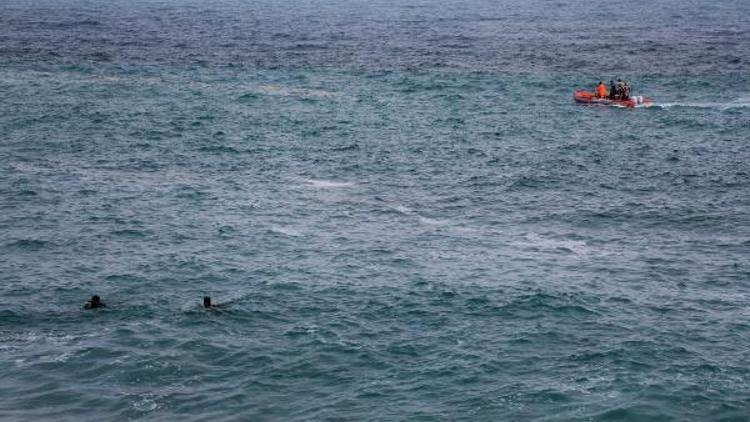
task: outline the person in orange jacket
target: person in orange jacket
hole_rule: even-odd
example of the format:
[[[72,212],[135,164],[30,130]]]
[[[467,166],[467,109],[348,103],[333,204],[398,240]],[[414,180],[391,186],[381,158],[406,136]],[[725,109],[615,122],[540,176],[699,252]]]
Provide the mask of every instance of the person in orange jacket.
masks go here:
[[[607,96],[607,89],[603,82],[604,81],[600,81],[596,88],[596,96],[599,98],[606,98]]]

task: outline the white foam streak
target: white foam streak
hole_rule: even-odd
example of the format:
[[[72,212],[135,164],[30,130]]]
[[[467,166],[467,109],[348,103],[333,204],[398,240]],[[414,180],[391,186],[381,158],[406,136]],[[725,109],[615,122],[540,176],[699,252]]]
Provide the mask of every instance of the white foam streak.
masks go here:
[[[590,253],[591,251],[586,242],[573,240],[560,240],[547,238],[535,233],[529,233],[524,236],[526,246],[541,249],[539,250],[550,251],[564,249],[579,255]]]
[[[716,109],[722,111],[731,110],[729,109],[750,107],[750,101],[746,98],[742,98],[728,103],[708,102],[684,102],[662,103],[654,103],[653,106],[665,109],[675,108],[679,107],[690,108]]]
[[[317,89],[312,89],[300,87],[273,85],[261,85],[254,87],[255,91],[262,94],[269,95],[287,96],[325,98],[336,97],[340,95],[340,93],[336,92]]]
[[[303,182],[309,186],[317,188],[325,189],[334,188],[340,188],[351,187],[355,185],[353,182],[346,182],[325,180],[315,179],[302,179]]]
[[[292,237],[298,237],[302,236],[302,233],[298,231],[288,227],[278,226],[273,226],[269,228],[273,232],[281,234]]]

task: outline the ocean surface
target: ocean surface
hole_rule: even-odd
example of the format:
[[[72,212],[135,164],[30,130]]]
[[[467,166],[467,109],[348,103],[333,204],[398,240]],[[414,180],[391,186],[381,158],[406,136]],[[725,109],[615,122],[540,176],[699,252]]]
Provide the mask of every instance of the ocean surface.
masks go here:
[[[105,1],[0,0],[0,421],[749,421],[750,409],[750,2],[744,0],[584,1],[497,0]],[[635,94],[653,98],[655,107],[634,110],[575,105],[572,90],[617,78],[629,79]],[[108,307],[83,311],[83,303],[97,293]],[[227,307],[206,311],[198,305],[206,294]]]

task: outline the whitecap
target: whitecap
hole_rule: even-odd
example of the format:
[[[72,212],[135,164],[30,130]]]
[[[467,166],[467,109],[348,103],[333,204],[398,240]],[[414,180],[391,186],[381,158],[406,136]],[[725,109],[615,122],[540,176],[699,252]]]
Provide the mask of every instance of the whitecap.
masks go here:
[[[422,215],[413,209],[405,205],[401,204],[389,204],[387,207],[401,214],[408,216],[416,216],[421,223],[427,225],[444,225],[450,222],[449,220],[430,218]]]
[[[402,214],[409,215],[410,215],[414,214],[414,210],[413,210],[406,206],[400,204],[396,204],[391,206],[392,209]]]
[[[436,219],[420,216],[419,215],[419,220],[422,224],[429,225],[444,225],[449,223],[449,220],[440,219]]]
[[[302,179],[303,182],[308,185],[317,188],[327,189],[328,188],[337,188],[350,187],[356,185],[352,182],[346,182],[326,180],[314,179]]]
[[[544,237],[536,233],[527,233],[524,237],[525,241],[524,244],[538,249],[547,251],[562,250],[567,250],[579,255],[590,253],[590,249],[585,241],[569,240],[561,240]]]
[[[140,400],[133,402],[132,405],[136,410],[143,412],[147,412],[152,411],[158,408],[157,402],[153,399],[151,394],[146,394],[141,396],[140,395]]]
[[[298,237],[302,236],[302,233],[289,227],[281,226],[272,226],[268,229],[272,232],[281,234],[292,237]]]

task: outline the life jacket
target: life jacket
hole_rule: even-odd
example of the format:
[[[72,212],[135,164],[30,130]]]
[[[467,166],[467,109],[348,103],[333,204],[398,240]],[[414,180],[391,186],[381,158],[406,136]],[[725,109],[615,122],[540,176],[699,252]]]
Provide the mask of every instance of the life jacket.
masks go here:
[[[596,90],[598,97],[602,98],[606,97],[607,93],[606,88],[604,84],[599,84],[596,88]]]

